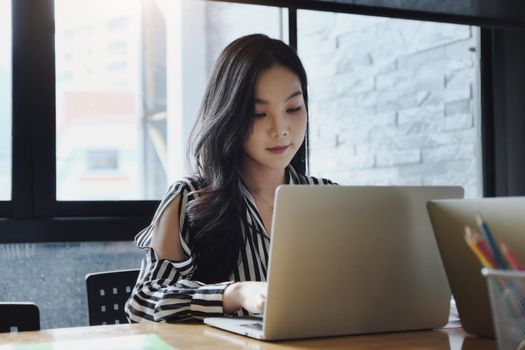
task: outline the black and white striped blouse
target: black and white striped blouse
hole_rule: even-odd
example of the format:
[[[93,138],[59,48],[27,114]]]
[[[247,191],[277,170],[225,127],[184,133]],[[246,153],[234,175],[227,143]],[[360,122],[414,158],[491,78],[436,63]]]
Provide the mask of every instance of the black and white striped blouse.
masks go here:
[[[241,191],[246,202],[246,215],[240,218],[240,225],[245,245],[241,250],[238,266],[230,275],[230,281],[216,284],[205,284],[191,279],[196,267],[191,248],[188,244],[191,233],[186,216],[187,205],[195,198],[196,184],[193,180],[186,178],[171,185],[156,211],[151,224],[134,237],[138,247],[145,249],[145,255],[142,261],[139,277],[125,308],[129,322],[154,321],[172,322],[190,319],[201,319],[205,317],[223,315],[223,304],[222,300],[224,289],[235,281],[266,281],[269,247],[269,238],[253,198],[247,188],[241,184]],[[157,258],[153,249],[149,246],[154,228],[162,213],[169,203],[180,193],[181,199],[179,216],[181,243],[187,259],[183,261],[175,261]],[[286,171],[288,184],[328,185],[333,183],[328,180],[298,175],[290,165]]]

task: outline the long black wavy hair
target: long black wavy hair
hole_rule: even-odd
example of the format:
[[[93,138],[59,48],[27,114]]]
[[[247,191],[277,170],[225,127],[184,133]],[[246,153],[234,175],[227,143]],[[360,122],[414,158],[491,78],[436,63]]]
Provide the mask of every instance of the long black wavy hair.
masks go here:
[[[246,209],[240,189],[240,165],[243,153],[243,145],[251,129],[255,112],[255,90],[257,77],[264,71],[276,65],[285,66],[297,75],[300,81],[305,105],[308,112],[307,77],[304,68],[295,51],[283,42],[261,34],[254,34],[239,38],[228,45],[222,52],[218,58],[207,85],[201,105],[197,121],[190,137],[190,146],[188,156],[189,164],[199,185],[198,197],[188,205],[187,213],[192,234],[190,242],[196,255],[197,268],[192,278],[207,283],[221,282],[227,280],[238,262],[240,250],[243,244],[239,217]],[[308,167],[308,123],[305,140],[290,163],[298,174],[305,174]]]

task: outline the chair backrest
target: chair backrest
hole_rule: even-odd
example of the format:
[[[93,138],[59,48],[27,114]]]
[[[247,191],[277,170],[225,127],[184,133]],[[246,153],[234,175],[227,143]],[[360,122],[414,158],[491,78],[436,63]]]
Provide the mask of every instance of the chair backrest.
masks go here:
[[[139,269],[132,269],[130,270],[125,270],[91,273],[86,276],[87,294],[89,321],[89,325],[100,325],[126,323],[128,322],[124,311],[124,306],[131,293],[139,274]]]
[[[0,302],[0,332],[8,332],[29,331],[40,330],[40,315],[38,306],[34,303],[20,302]]]

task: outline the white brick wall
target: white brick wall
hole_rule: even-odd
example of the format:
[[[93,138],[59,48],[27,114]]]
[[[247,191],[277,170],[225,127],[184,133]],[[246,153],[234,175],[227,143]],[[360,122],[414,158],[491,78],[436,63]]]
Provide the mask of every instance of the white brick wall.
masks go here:
[[[464,186],[468,198],[482,194],[479,125],[477,30],[468,26],[309,11],[298,11],[298,34],[299,52],[309,76],[310,98],[311,162],[313,175],[328,177],[342,184],[369,185],[434,185],[443,184]],[[230,38],[232,33],[243,32],[239,28],[243,27],[253,32],[258,29],[250,11],[241,17],[231,15],[240,8],[249,8],[236,4],[223,4],[208,8],[210,42],[208,46],[212,56],[227,42],[215,38]],[[275,24],[276,12],[267,12],[266,22]],[[271,27],[261,28],[261,32],[272,32]]]
[[[478,47],[475,29],[466,26],[316,12],[299,11],[299,53],[309,74],[311,98],[312,173],[332,178],[344,184],[379,185],[383,184],[420,185],[448,184],[464,186],[468,197],[481,196],[479,121],[477,69],[477,53],[469,49]]]

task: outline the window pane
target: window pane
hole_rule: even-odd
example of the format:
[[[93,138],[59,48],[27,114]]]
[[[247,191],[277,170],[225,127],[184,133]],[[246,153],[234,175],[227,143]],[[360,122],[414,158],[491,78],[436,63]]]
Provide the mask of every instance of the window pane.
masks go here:
[[[468,198],[482,196],[480,139],[478,29],[470,26],[310,11],[298,11],[298,50],[310,78],[311,136],[311,165],[312,173],[332,178],[342,184],[365,185],[462,185]]]
[[[235,4],[224,2],[208,2],[206,6],[207,36],[208,34],[207,47],[207,65],[210,70],[216,59],[224,47],[232,41],[241,36],[254,33],[263,33],[271,37],[280,39],[288,43],[288,10],[274,7]],[[264,20],[257,20],[263,18]]]
[[[12,120],[11,113],[12,104],[11,93],[11,56],[12,52],[11,39],[11,0],[0,0],[0,200],[11,200],[11,141],[11,124]]]
[[[55,0],[56,29],[57,133],[57,200],[136,200],[160,198],[170,182],[186,174],[185,163],[186,142],[194,122],[211,67],[220,51],[234,38],[249,33],[262,32],[274,37],[285,36],[282,11],[276,8],[248,5],[215,3],[198,0],[184,1],[135,0]],[[258,16],[264,16],[265,21],[252,21]],[[227,23],[226,29],[220,27]]]

